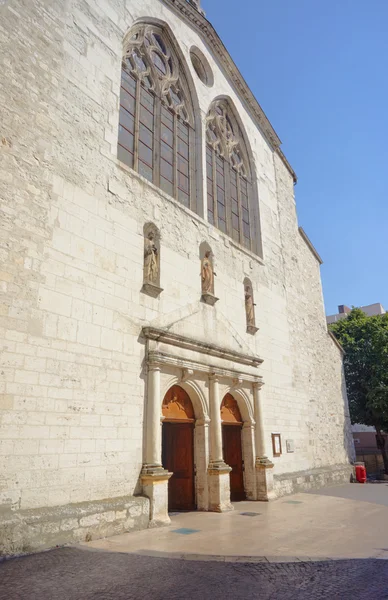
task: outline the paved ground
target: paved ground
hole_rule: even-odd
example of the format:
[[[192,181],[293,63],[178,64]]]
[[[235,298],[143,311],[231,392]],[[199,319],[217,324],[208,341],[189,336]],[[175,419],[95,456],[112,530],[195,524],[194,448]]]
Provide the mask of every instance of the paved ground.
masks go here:
[[[154,530],[149,530],[116,536],[105,540],[92,541],[86,546],[104,550],[177,558],[190,554],[193,559],[222,556],[235,557],[265,557],[269,560],[317,560],[331,558],[388,558],[388,507],[382,504],[383,495],[388,496],[388,486],[349,484],[325,490],[325,494],[301,494],[280,498],[272,503],[248,502],[235,503],[235,510],[225,514],[192,512],[173,515],[171,526]],[[358,496],[361,492],[368,498],[374,493],[380,504],[352,499],[348,496]]]
[[[157,558],[68,548],[5,562],[0,568],[0,600],[187,600],[244,600],[248,599],[271,600],[318,600],[322,599],[355,600],[382,600],[388,598],[388,561],[374,560],[335,561],[319,563],[237,563],[192,561]]]
[[[353,484],[343,485],[325,488],[325,489],[312,492],[314,494],[344,498],[384,505],[384,506],[388,506],[388,481],[375,481],[375,482],[362,485],[358,484]]]
[[[222,599],[297,600],[337,599],[342,600],[388,600],[388,560],[378,560],[388,557],[388,490],[385,485],[358,486],[354,484],[331,489],[317,494],[302,494],[280,499],[272,503],[238,503],[233,512],[224,514],[189,513],[172,516],[171,527],[128,534],[90,543],[76,548],[65,548],[6,561],[0,564],[0,600],[175,600],[218,600]]]

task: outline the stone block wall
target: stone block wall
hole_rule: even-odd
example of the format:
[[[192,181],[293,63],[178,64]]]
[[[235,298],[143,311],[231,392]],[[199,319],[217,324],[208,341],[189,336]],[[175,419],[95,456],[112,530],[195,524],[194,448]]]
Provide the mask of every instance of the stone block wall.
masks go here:
[[[139,337],[143,325],[185,327],[185,318],[191,317],[197,339],[255,354],[264,359],[262,369],[267,453],[272,459],[271,432],[295,440],[295,452],[275,459],[275,475],[348,463],[352,448],[340,352],[326,332],[318,262],[298,233],[291,173],[265,139],[199,33],[164,2],[153,0],[51,0],[15,1],[3,5],[0,35],[1,75],[0,100],[4,117],[0,149],[3,167],[0,176],[1,211],[0,330],[1,357],[0,402],[0,505],[8,512],[39,510],[44,520],[47,508],[128,496],[141,492],[139,476],[143,460],[144,372],[144,343]],[[116,158],[120,83],[123,40],[132,24],[139,18],[153,18],[168,23],[182,51],[198,97],[204,137],[205,117],[211,101],[220,94],[231,99],[245,128],[256,166],[263,259],[237,246],[230,239],[123,165]],[[141,293],[143,273],[143,226],[151,220],[161,231],[161,286],[165,291],[156,299]],[[200,297],[199,245],[206,240],[215,254],[217,303],[212,312],[197,309]],[[205,87],[198,79],[188,57],[193,43],[206,55],[214,74],[214,87]],[[243,280],[247,276],[253,283],[259,332],[254,337],[246,333]]]

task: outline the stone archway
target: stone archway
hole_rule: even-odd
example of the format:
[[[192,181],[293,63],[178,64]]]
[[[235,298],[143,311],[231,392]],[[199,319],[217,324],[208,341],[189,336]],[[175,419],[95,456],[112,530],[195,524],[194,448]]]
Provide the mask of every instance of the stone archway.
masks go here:
[[[194,427],[195,419],[193,405],[187,392],[180,385],[174,385],[167,392],[163,400],[162,409],[163,420],[162,429],[162,466],[172,474],[168,484],[168,510],[192,510],[196,509],[194,449]]]
[[[242,432],[243,422],[240,410],[236,399],[228,392],[224,397],[221,406],[222,440],[224,461],[231,469],[229,476],[230,480],[230,496],[232,502],[246,499],[244,476],[243,446],[242,441]]]

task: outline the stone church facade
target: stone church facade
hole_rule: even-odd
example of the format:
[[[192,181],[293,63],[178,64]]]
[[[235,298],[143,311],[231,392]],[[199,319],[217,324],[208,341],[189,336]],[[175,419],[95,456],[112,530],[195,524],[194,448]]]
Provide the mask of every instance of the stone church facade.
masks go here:
[[[1,253],[0,540],[3,555],[168,523],[168,510],[226,511],[234,500],[268,500],[292,492],[350,479],[354,457],[340,348],[327,332],[320,276],[320,259],[297,220],[294,193],[295,175],[280,148],[280,140],[197,2],[182,0],[33,0],[27,4],[19,0],[1,5],[1,196]]]

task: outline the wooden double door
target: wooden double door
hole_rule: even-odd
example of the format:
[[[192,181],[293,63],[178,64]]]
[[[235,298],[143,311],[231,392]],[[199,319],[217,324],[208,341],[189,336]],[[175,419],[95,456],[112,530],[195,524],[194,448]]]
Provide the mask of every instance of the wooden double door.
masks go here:
[[[246,495],[244,487],[243,467],[242,446],[241,432],[243,428],[239,425],[231,424],[223,424],[222,427],[223,449],[223,455],[225,463],[233,469],[230,473],[230,486],[231,502],[246,500]]]
[[[164,422],[162,426],[162,460],[164,468],[173,473],[168,485],[168,510],[195,510],[194,455],[194,424],[190,423]]]

